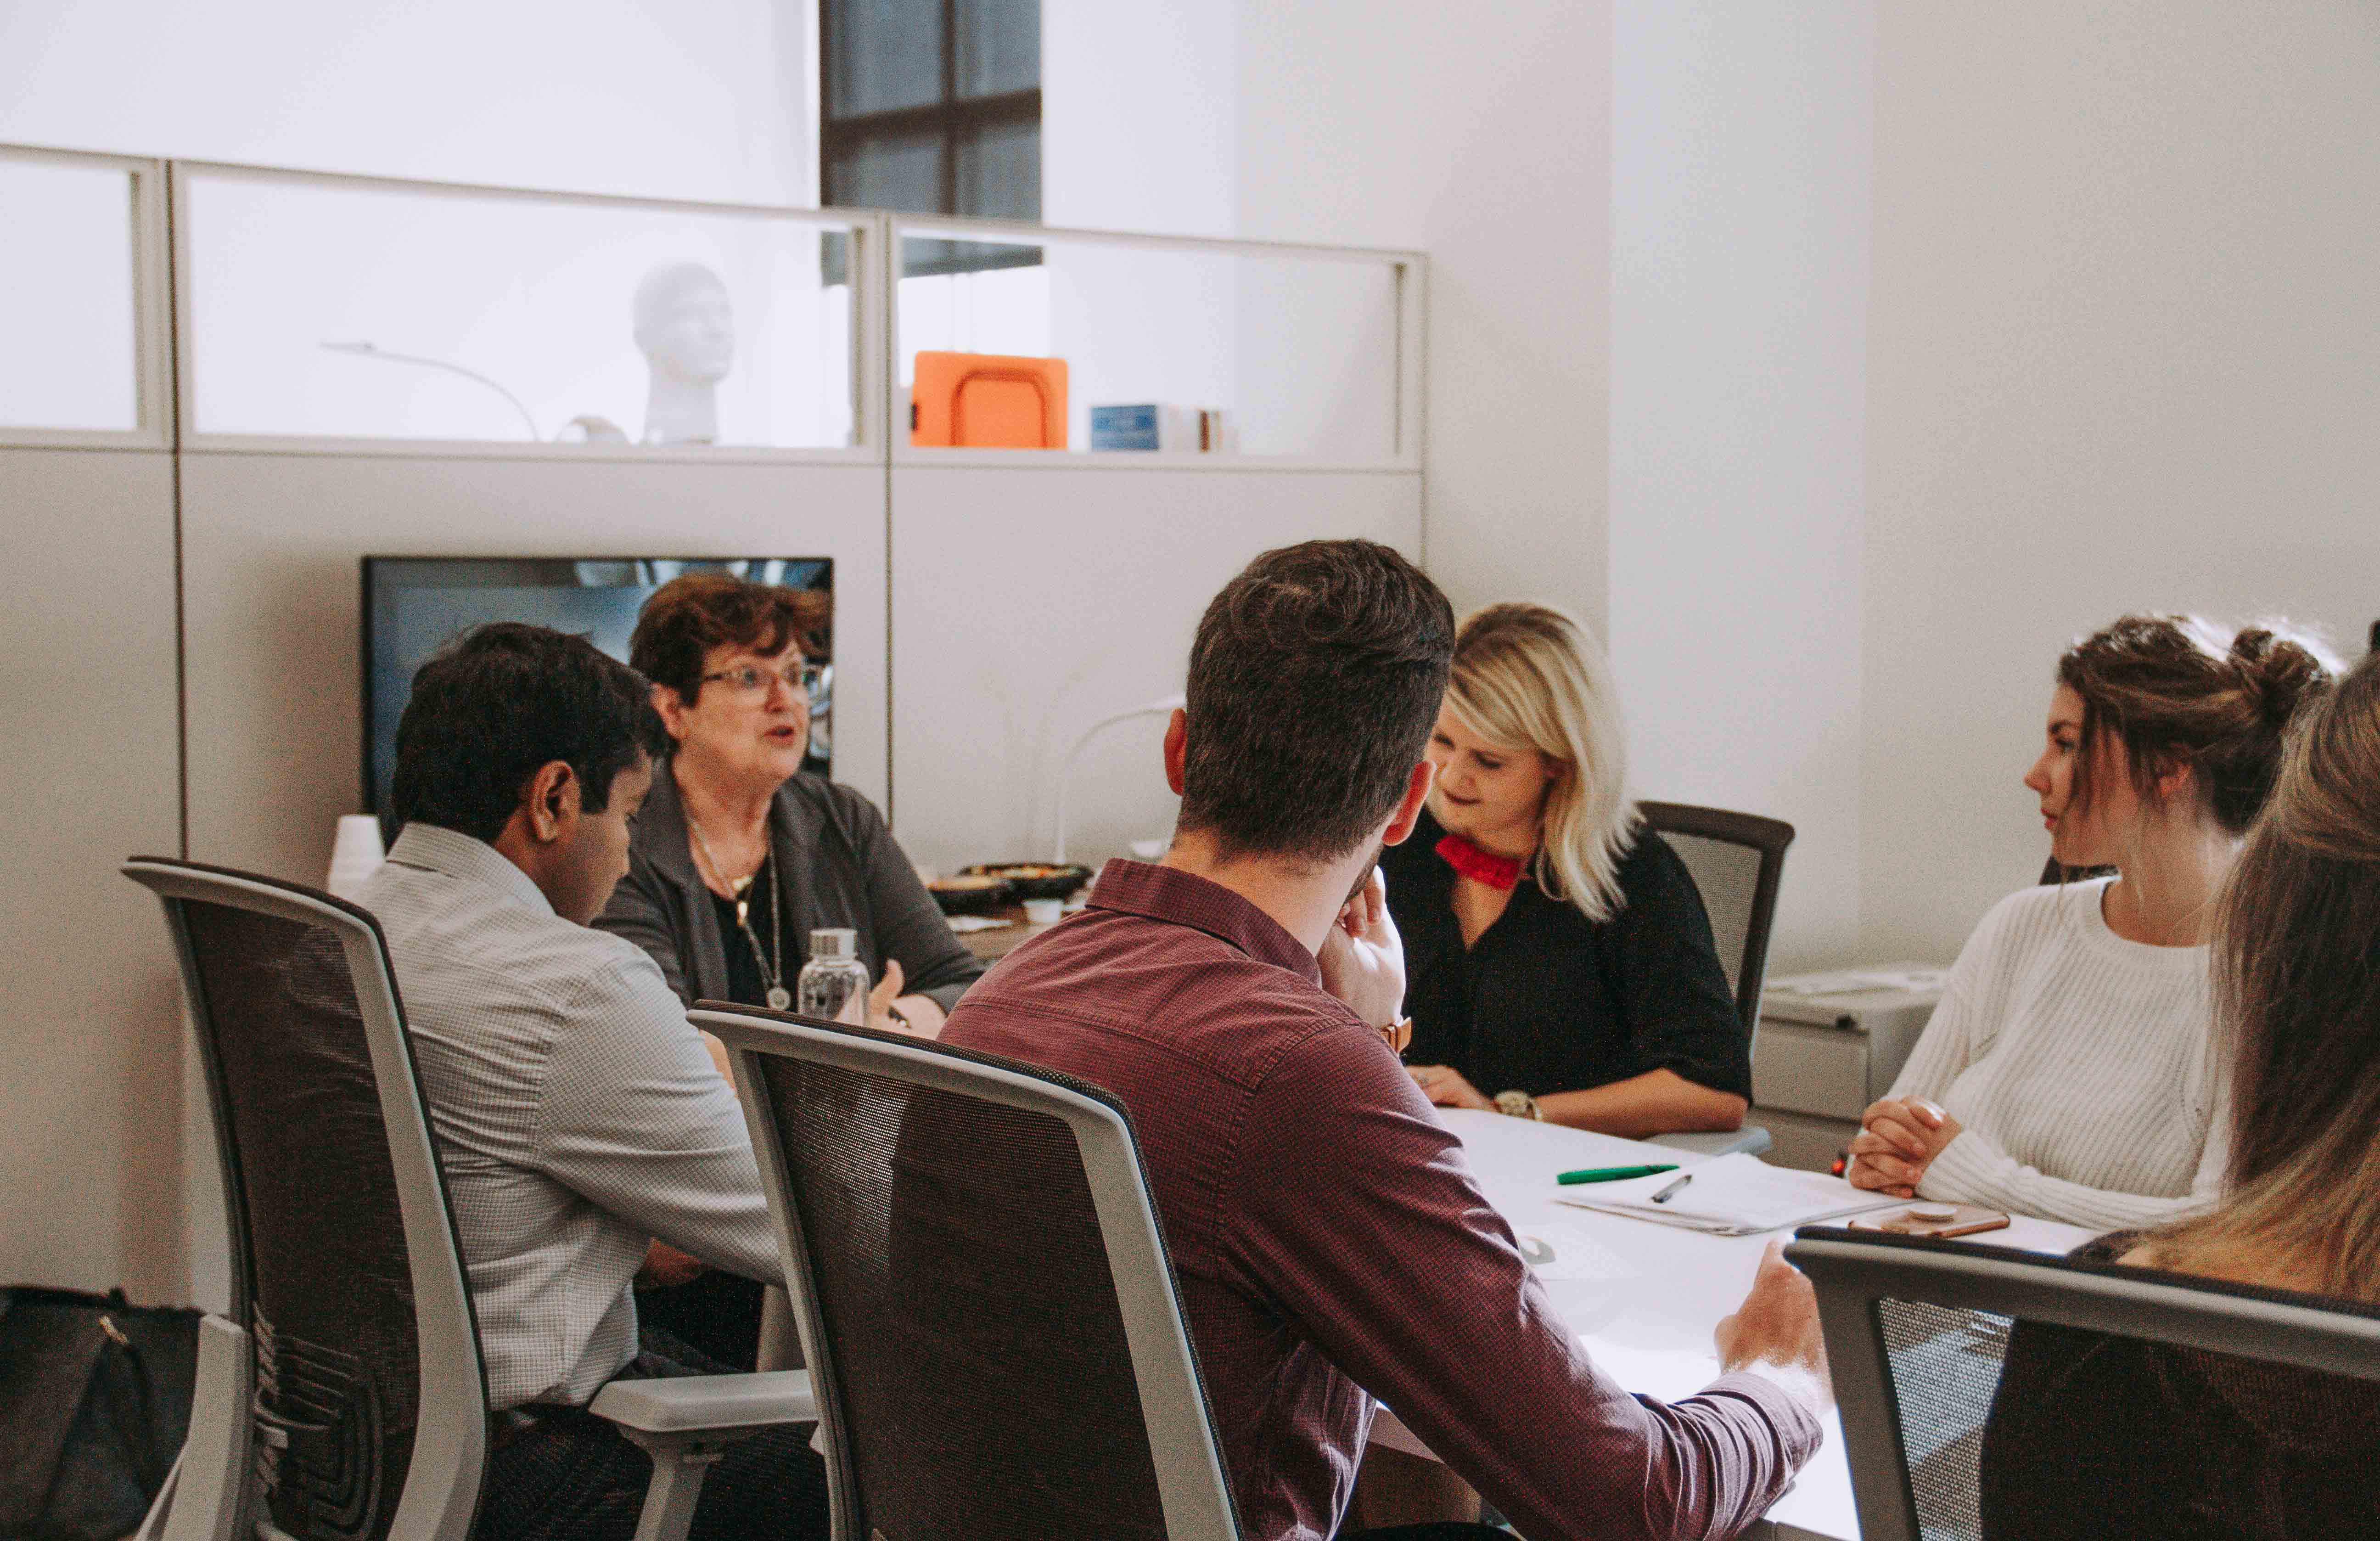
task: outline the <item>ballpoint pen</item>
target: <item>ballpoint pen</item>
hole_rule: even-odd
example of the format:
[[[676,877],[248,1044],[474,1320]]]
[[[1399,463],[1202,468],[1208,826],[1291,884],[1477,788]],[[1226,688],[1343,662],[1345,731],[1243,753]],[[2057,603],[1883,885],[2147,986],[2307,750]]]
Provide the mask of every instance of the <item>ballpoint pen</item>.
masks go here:
[[[1688,1173],[1681,1176],[1652,1195],[1650,1201],[1655,1204],[1665,1204],[1677,1193],[1693,1181],[1693,1175]]]
[[[1677,1170],[1675,1163],[1584,1169],[1559,1173],[1556,1182],[1563,1186],[1621,1181],[1658,1174]]]

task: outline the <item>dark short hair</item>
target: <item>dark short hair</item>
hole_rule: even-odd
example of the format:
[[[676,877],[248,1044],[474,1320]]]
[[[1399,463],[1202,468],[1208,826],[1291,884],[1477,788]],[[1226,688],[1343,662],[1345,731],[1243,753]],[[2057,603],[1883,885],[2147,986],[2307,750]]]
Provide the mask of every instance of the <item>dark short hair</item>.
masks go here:
[[[556,760],[566,762],[581,784],[582,807],[597,813],[607,807],[614,778],[640,758],[665,754],[670,742],[643,678],[582,638],[528,624],[495,623],[479,626],[440,650],[419,668],[397,730],[392,811],[399,823],[420,821],[492,842],[520,805],[527,783],[540,767]]]
[[[828,593],[755,582],[722,569],[685,574],[660,587],[643,604],[630,644],[630,663],[650,682],[668,686],[690,706],[700,694],[705,660],[711,649],[724,645],[746,649],[768,658],[795,642],[812,659],[821,657],[832,611]]]
[[[1366,540],[1311,541],[1261,554],[1215,597],[1201,620],[1192,649],[1187,685],[1188,739],[1180,825],[1215,839],[1225,855],[1257,854],[1331,861],[1352,851],[1396,806],[1424,750],[1448,683],[1455,635],[1451,607],[1431,580],[1395,550]]]

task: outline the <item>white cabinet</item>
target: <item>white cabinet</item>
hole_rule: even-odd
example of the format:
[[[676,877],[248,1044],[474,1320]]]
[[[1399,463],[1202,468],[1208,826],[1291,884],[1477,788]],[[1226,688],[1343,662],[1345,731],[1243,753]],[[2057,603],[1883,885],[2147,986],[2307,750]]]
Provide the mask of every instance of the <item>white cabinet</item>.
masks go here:
[[[1768,1159],[1779,1165],[1822,1170],[1856,1132],[1860,1114],[1869,1103],[1886,1094],[1914,1046],[1940,997],[1940,967],[1902,963],[1856,970],[1775,979],[1764,992],[1762,1020],[1754,1052],[1755,1118],[1770,1131],[1776,1146]]]

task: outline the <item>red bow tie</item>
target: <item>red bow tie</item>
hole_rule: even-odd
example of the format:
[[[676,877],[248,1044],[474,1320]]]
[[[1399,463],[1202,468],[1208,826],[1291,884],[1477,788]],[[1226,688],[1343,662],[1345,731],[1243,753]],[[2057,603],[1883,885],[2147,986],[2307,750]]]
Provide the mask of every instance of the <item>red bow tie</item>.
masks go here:
[[[1507,892],[1516,886],[1525,864],[1525,859],[1501,857],[1484,851],[1459,835],[1450,833],[1443,836],[1435,847],[1435,852],[1461,875]]]

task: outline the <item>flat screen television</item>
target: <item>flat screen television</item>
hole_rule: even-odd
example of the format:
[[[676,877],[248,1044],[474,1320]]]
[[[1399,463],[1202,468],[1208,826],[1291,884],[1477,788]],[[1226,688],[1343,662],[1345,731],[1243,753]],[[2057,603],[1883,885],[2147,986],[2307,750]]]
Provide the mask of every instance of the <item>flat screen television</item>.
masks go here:
[[[436,649],[477,625],[494,621],[526,622],[587,637],[596,647],[625,663],[638,614],[645,600],[662,584],[686,572],[725,569],[759,581],[832,594],[832,561],[823,557],[681,558],[671,557],[445,558],[366,556],[362,561],[363,795],[366,806],[389,824],[396,731],[417,670]],[[830,775],[832,767],[832,649],[820,639],[812,661],[825,665],[811,702],[811,738],[804,769]]]

